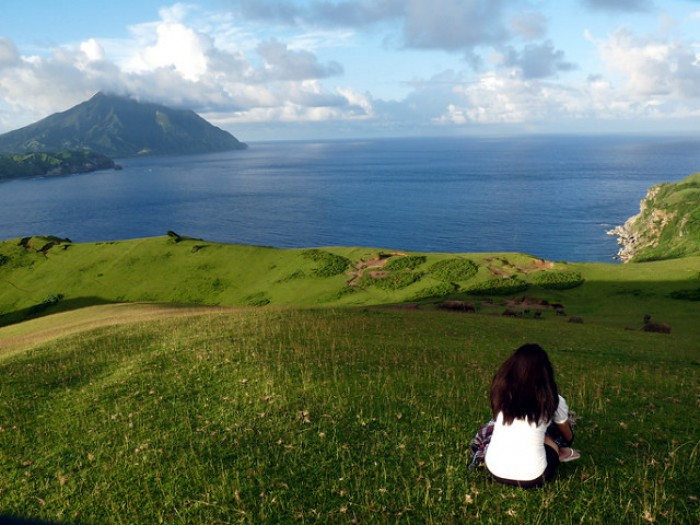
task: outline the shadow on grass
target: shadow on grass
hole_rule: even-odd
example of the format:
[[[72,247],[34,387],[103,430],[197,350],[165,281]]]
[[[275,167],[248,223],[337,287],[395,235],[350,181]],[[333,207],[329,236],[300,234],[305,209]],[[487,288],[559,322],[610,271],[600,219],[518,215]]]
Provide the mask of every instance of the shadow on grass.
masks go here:
[[[71,299],[65,299],[61,296],[51,296],[44,301],[30,307],[0,315],[0,327],[42,317],[61,312],[73,310],[90,306],[109,304],[114,304],[114,301],[110,301],[99,297],[90,296]],[[4,522],[0,521],[0,525]]]
[[[415,297],[412,305],[418,308],[434,307],[459,313],[513,317],[540,320],[557,320],[564,322],[592,324],[636,330],[643,330],[646,319],[656,323],[670,323],[674,332],[687,335],[698,334],[697,317],[700,313],[700,279],[670,281],[585,281],[582,285],[569,289],[557,289],[528,284],[527,288],[516,293],[501,294],[498,290],[475,294],[463,290],[443,296]]]

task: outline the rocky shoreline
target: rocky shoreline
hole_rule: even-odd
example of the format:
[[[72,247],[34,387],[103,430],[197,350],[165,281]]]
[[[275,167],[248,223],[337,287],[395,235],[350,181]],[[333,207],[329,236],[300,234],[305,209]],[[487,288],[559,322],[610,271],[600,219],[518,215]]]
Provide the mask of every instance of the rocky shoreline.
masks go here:
[[[636,235],[634,231],[631,227],[633,220],[639,216],[634,216],[627,220],[623,225],[619,225],[612,229],[607,231],[606,234],[617,237],[617,243],[620,247],[617,253],[613,258],[619,260],[624,263],[628,262],[635,256]]]
[[[617,242],[620,248],[615,258],[624,263],[634,260],[642,251],[659,246],[662,231],[675,218],[676,213],[663,209],[661,204],[656,202],[656,198],[663,187],[671,185],[667,183],[651,186],[646,195],[640,202],[640,212],[626,220],[624,224],[617,226],[605,233],[617,237]]]

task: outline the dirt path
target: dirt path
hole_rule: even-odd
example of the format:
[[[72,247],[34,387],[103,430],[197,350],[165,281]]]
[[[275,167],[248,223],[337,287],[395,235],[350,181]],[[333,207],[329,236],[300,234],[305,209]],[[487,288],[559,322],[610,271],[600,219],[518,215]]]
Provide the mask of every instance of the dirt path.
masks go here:
[[[392,256],[406,256],[406,253],[395,252],[397,253],[392,253],[382,254],[374,258],[365,260],[361,259],[354,266],[355,269],[346,273],[350,276],[350,280],[346,284],[350,286],[356,286],[358,280],[365,272],[365,270],[372,270],[368,272],[371,277],[377,279],[385,276],[387,273],[382,270]]]

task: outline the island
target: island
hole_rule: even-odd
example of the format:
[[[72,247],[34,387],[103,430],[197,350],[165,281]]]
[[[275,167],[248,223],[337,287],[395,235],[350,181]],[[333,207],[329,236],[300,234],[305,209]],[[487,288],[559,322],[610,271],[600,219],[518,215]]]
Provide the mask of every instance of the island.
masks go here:
[[[190,109],[180,109],[118,95],[99,92],[91,98],[63,112],[53,114],[28,126],[0,135],[0,153],[19,153],[73,151],[87,150],[114,158],[130,157],[148,155],[172,155],[199,154],[246,149],[247,145],[235,138],[232,134],[213,125]]]

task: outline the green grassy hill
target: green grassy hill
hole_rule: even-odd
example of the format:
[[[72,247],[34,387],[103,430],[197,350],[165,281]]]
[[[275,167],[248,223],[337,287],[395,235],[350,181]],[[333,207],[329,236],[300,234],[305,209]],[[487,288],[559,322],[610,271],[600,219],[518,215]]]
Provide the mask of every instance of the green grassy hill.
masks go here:
[[[0,514],[65,523],[438,523],[697,523],[700,519],[699,437],[696,418],[700,391],[700,257],[622,265],[553,263],[523,254],[464,254],[404,253],[368,248],[281,249],[212,243],[171,234],[165,237],[114,242],[77,244],[53,237],[34,237],[0,242],[0,404]],[[484,470],[467,470],[469,440],[489,417],[488,386],[499,363],[523,342],[540,342],[551,355],[560,388],[578,417],[576,445],[584,453],[580,461],[562,465],[556,484],[530,493],[493,484]],[[670,334],[640,331],[644,314],[673,327]],[[446,311],[441,305],[472,311]]]
[[[0,328],[0,507],[5,514],[68,523],[112,524],[123,523],[549,523],[697,523],[700,518],[699,439],[697,424],[700,360],[697,336],[632,332],[599,325],[537,321],[441,311],[386,308],[298,308],[280,307],[188,310],[144,305],[107,305],[67,312]],[[576,444],[583,454],[579,461],[562,465],[555,485],[530,493],[492,483],[484,470],[467,470],[469,440],[488,416],[488,385],[498,365],[514,348],[526,341],[537,341],[549,350],[560,388],[577,415]]]
[[[583,316],[585,321],[621,328],[640,327],[644,314],[651,314],[655,320],[672,323],[675,332],[687,333],[694,330],[700,286],[700,257],[631,265],[553,263],[522,254],[471,254],[401,253],[369,248],[285,249],[221,244],[185,238],[171,232],[171,236],[115,242],[77,244],[51,237],[36,237],[0,242],[0,326],[45,314],[96,304],[126,302],[152,302],[228,306],[294,305],[299,306],[356,306],[411,303],[428,307],[447,299],[463,300],[482,313],[501,314],[507,309],[532,319],[538,310],[541,318],[564,322],[571,316]]]

